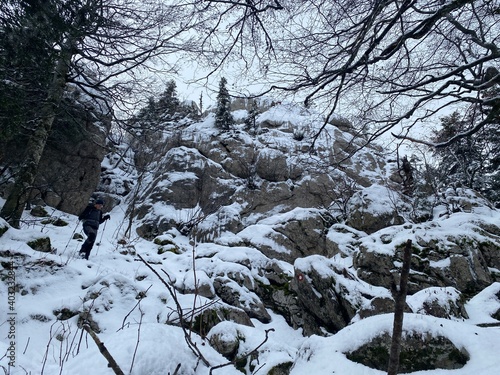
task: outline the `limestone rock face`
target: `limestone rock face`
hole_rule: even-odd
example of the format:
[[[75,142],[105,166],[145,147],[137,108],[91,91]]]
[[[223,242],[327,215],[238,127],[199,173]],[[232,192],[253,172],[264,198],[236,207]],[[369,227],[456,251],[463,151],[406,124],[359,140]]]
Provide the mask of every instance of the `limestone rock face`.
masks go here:
[[[287,261],[292,263],[295,259],[312,254],[318,254],[328,256],[332,256],[339,252],[336,244],[327,237],[328,228],[330,224],[329,217],[320,211],[312,210],[304,210],[304,217],[288,216],[284,215],[279,222],[273,223],[269,226],[266,233],[263,238],[255,235],[263,229],[261,224],[252,225],[239,232],[239,236],[248,244],[257,248],[266,255],[270,257]]]
[[[390,293],[382,288],[375,288],[364,283],[348,268],[330,259],[319,256],[306,258],[295,261],[295,277],[291,284],[291,289],[296,292],[300,314],[302,318],[301,325],[307,335],[316,334],[321,335],[325,332],[336,332],[348,325],[361,308],[367,310],[376,293],[382,294],[384,300],[391,299]],[[356,289],[351,287],[357,285]]]
[[[375,232],[383,228],[394,225],[399,225],[404,223],[404,218],[398,214],[398,200],[395,196],[393,191],[383,186],[373,185],[356,193],[351,200],[349,207],[349,218],[347,223],[352,227],[370,234]]]
[[[144,166],[148,177],[142,185],[133,209],[134,215],[141,223],[138,227],[138,234],[149,239],[175,228],[185,234],[196,232],[197,241],[213,241],[219,234],[228,232],[238,236],[241,243],[247,243],[272,257],[289,261],[311,254],[334,255],[339,249],[326,235],[330,225],[358,209],[348,205],[360,188],[374,182],[357,172],[361,170],[383,168],[385,160],[371,156],[376,149],[361,151],[361,156],[345,162],[346,166],[339,170],[337,164],[346,154],[341,147],[352,142],[352,136],[330,125],[326,130],[331,147],[320,144],[314,154],[310,154],[309,143],[295,134],[292,129],[302,129],[307,134],[307,128],[296,120],[310,121],[308,112],[298,107],[286,107],[293,115],[278,118],[272,117],[284,110],[280,104],[263,108],[259,122],[262,132],[253,136],[239,128],[223,133],[210,126],[187,126],[148,138],[149,146],[135,149],[135,161]],[[283,218],[282,222],[273,224],[273,231],[268,233],[265,238],[257,238],[252,234],[270,215],[289,212],[297,208],[309,210],[310,214],[298,219]],[[388,206],[383,221],[378,216],[370,220],[380,225],[396,224],[395,215]],[[173,214],[160,215],[154,214],[161,207]],[[362,225],[374,226],[365,221]],[[331,150],[339,150],[335,156]]]
[[[132,143],[133,160],[137,166],[135,187],[117,186],[120,193],[129,190],[133,197],[128,211],[134,221],[138,235],[150,240],[164,236],[186,235],[196,255],[196,268],[199,272],[198,291],[191,287],[196,283],[187,277],[175,285],[179,293],[196,294],[223,304],[209,309],[199,319],[204,324],[203,334],[228,320],[250,325],[253,318],[265,323],[271,320],[271,311],[284,317],[288,324],[307,335],[335,333],[354,321],[394,310],[394,293],[399,285],[403,246],[410,237],[414,241],[406,311],[448,318],[467,318],[463,297],[479,292],[495,280],[492,268],[500,269],[498,238],[500,230],[496,224],[477,222],[454,214],[458,212],[472,212],[483,207],[469,191],[447,191],[432,208],[417,209],[414,199],[403,193],[401,182],[394,178],[396,165],[383,157],[381,148],[366,146],[357,138],[352,124],[339,118],[327,125],[314,147],[310,147],[315,127],[307,109],[276,104],[259,108],[256,128],[248,133],[242,123],[244,111],[249,109],[249,103],[243,101],[238,104],[239,122],[230,131],[222,132],[213,126],[214,120],[210,115],[200,123],[183,123],[144,134],[141,143]],[[212,342],[228,359],[238,350],[238,337],[228,340],[214,333]],[[181,257],[186,250],[179,245],[177,255]],[[359,147],[359,152],[349,157]]]
[[[100,181],[101,163],[107,152],[106,147],[107,137],[111,127],[111,119],[109,114],[105,114],[100,106],[75,90],[65,98],[61,104],[60,110],[54,122],[39,164],[38,173],[31,194],[31,204],[49,205],[63,211],[74,214],[79,214],[87,204],[92,194],[97,188]],[[0,162],[3,166],[11,167],[14,174],[18,164],[24,160],[23,150],[26,143],[26,136],[20,134],[15,141],[21,144],[13,149],[9,146],[5,149],[9,154],[4,158],[0,154]],[[0,184],[0,195],[6,197],[9,193],[11,184]]]
[[[488,267],[488,263],[483,252],[486,247],[482,246],[479,242],[470,238],[465,241],[459,237],[449,237],[445,248],[438,240],[432,241],[417,242],[413,252],[408,289],[410,294],[432,286],[447,287],[453,287],[464,293],[476,293],[483,289],[494,281]],[[373,285],[383,286],[390,289],[399,284],[399,276],[402,253],[398,250],[394,254],[380,253],[361,246],[354,260],[354,265],[360,278]],[[486,249],[485,253],[488,257],[490,253]]]
[[[40,198],[47,204],[60,210],[74,214],[79,214],[87,204],[90,197],[99,184],[101,171],[101,162],[106,154],[106,139],[111,126],[110,120],[103,117],[101,122],[92,121],[91,113],[85,112],[84,108],[70,110],[74,111],[72,121],[65,117],[55,122],[53,132],[49,138],[40,163],[38,175],[35,185],[39,187],[33,194],[35,198]]]
[[[245,299],[234,285],[232,288],[230,284],[234,282],[229,279],[217,278],[214,282],[214,286],[218,296],[226,303],[239,308],[246,312],[250,318],[255,318],[264,323],[268,323],[271,321],[271,317],[266,310],[260,299],[255,296],[251,299],[252,293],[246,293]]]

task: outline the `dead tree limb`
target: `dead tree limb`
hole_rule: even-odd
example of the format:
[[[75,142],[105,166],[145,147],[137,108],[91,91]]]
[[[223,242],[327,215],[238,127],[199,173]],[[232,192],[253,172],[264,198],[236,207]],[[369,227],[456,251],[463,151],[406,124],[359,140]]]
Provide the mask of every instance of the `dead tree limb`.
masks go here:
[[[99,350],[104,357],[105,357],[108,362],[109,367],[113,370],[116,375],[124,375],[123,371],[121,370],[119,366],[114,359],[105,346],[100,340],[96,334],[91,328],[90,325],[85,323],[82,327],[87,331],[94,341],[99,349]]]

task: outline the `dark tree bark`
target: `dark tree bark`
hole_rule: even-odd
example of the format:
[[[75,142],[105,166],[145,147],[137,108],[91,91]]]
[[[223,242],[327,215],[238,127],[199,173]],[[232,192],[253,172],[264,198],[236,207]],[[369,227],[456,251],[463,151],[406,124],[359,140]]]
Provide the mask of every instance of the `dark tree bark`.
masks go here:
[[[52,83],[48,89],[48,95],[46,100],[40,109],[39,117],[35,120],[32,134],[30,137],[26,146],[26,158],[23,163],[19,172],[13,188],[0,212],[0,216],[7,220],[14,227],[19,228],[21,217],[25,206],[28,201],[31,190],[36,177],[39,163],[48,138],[50,134],[54,120],[56,116],[56,110],[61,102],[66,84],[66,77],[68,73],[72,57],[72,47],[74,44],[72,40],[67,40],[61,51],[60,58],[54,70]]]
[[[29,1],[5,0],[0,11],[0,82],[11,82],[16,88],[20,87],[29,99],[35,91],[41,100],[31,100],[39,104],[21,126],[30,132],[25,152],[25,159],[15,177],[15,183],[0,213],[13,227],[19,227],[21,216],[29,197],[37,172],[40,159],[51,130],[58,108],[69,85],[74,85],[101,113],[112,115],[114,106],[119,106],[122,111],[135,86],[144,84],[144,80],[134,75],[135,70],[150,68],[149,62],[153,60],[157,62],[164,56],[178,50],[178,45],[174,43],[191,24],[179,16],[177,7],[167,5],[163,0],[152,0],[145,3],[137,0],[125,2],[120,0],[37,0]],[[36,79],[28,80],[24,78],[33,73]],[[29,108],[30,101],[25,101],[25,107]],[[163,61],[165,69],[170,65]]]
[[[399,358],[401,350],[401,340],[403,329],[403,324],[404,310],[406,302],[407,288],[411,259],[411,249],[412,241],[408,240],[405,247],[403,255],[403,263],[401,272],[399,289],[395,296],[395,308],[393,328],[391,350],[390,348],[390,353],[388,369],[388,375],[396,375],[399,367]]]
[[[97,346],[100,352],[105,358],[108,362],[109,367],[111,368],[116,375],[124,375],[123,371],[121,369],[108,350],[104,344],[100,340],[96,333],[92,330],[88,324],[84,324],[83,327],[92,338],[95,343]]]
[[[497,68],[500,60],[500,21],[498,5],[494,1],[474,0],[380,0],[316,0],[306,1],[284,0],[277,1],[267,0],[244,1],[234,0],[201,0],[193,3],[197,11],[193,15],[199,23],[208,25],[197,54],[205,54],[211,73],[225,64],[242,68],[238,72],[239,82],[244,82],[245,71],[248,82],[258,81],[265,88],[262,92],[278,91],[305,98],[306,106],[312,103],[325,111],[326,117],[323,128],[316,135],[316,140],[332,116],[349,114],[364,144],[359,143],[350,154],[383,135],[393,133],[396,137],[428,143],[434,147],[444,147],[450,142],[472,134],[488,124],[494,123],[496,114],[500,111],[500,101],[494,102],[483,95],[486,89],[500,85],[500,74]],[[491,113],[471,128],[439,145],[428,139],[418,139],[410,131],[413,127],[436,123],[456,105],[466,106],[491,106]],[[217,28],[229,22],[230,26],[224,28],[224,38],[220,38]]]

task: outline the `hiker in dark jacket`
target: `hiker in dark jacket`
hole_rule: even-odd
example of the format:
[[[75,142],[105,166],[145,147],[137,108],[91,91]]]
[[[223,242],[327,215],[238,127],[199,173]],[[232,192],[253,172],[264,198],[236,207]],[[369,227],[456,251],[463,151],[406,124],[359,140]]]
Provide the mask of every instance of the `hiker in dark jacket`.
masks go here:
[[[79,216],[79,220],[83,220],[83,230],[87,237],[86,241],[83,244],[79,252],[80,258],[86,259],[88,260],[92,248],[95,242],[97,235],[97,231],[100,224],[110,218],[110,215],[103,215],[101,210],[104,204],[103,199],[97,199],[94,204],[88,205],[85,209]]]

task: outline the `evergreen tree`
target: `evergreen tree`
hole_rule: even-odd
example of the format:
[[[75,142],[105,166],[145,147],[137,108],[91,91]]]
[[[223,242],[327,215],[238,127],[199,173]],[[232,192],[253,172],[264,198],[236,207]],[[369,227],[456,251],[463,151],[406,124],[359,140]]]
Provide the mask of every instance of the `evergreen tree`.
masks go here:
[[[203,93],[200,93],[199,100],[199,115],[200,117],[203,113]]]
[[[440,169],[446,174],[445,177],[447,183],[454,183],[458,182],[470,188],[474,188],[474,184],[477,174],[483,167],[484,162],[481,156],[481,146],[475,138],[469,137],[458,141],[444,149],[436,149],[435,154],[439,160]],[[435,136],[434,140],[438,143],[466,130],[469,123],[468,119],[464,119],[460,113],[456,112],[441,119],[441,129],[435,132]]]
[[[500,113],[497,109],[500,104],[500,87],[496,85],[484,91],[483,98],[487,99],[487,104],[481,108],[485,116],[492,118],[493,125],[486,126],[486,134],[489,146],[488,153],[488,162],[486,166],[486,174],[484,180],[484,193],[491,201],[495,203],[496,207],[500,209]]]
[[[256,100],[253,100],[252,103],[251,107],[248,113],[248,115],[244,122],[245,124],[245,130],[254,135],[258,135],[258,125],[256,121],[256,118],[258,114],[258,105]]]
[[[222,77],[219,84],[219,91],[217,97],[217,106],[216,111],[215,126],[220,129],[225,131],[229,131],[234,122],[231,112],[231,101],[229,93],[226,86],[227,82],[226,78]]]
[[[494,202],[499,202],[500,194],[500,132],[497,126],[487,125],[475,134],[460,139],[443,149],[435,149],[434,154],[438,160],[438,169],[442,174],[441,180],[448,185],[461,185],[478,191]],[[457,112],[454,113],[441,119],[442,128],[434,133],[434,141],[438,143],[467,131],[475,125],[474,115],[467,115],[463,116]]]
[[[161,95],[159,99],[156,107],[158,119],[165,120],[173,120],[178,119],[181,105],[180,101],[177,95],[177,88],[176,84],[174,80],[170,80],[167,84],[165,90]]]

